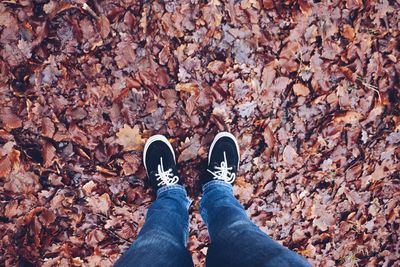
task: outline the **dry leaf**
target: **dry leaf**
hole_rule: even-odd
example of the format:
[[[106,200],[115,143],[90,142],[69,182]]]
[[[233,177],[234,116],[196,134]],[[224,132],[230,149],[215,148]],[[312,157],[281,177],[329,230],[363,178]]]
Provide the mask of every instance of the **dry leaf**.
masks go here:
[[[293,85],[293,89],[294,93],[298,96],[308,96],[310,92],[308,88],[304,85],[300,83],[297,83]]]
[[[97,185],[94,181],[90,180],[92,181],[87,182],[85,185],[84,184],[82,188],[85,194],[86,195],[90,195],[93,190]]]
[[[56,150],[52,144],[48,142],[45,142],[42,149],[42,155],[44,162],[44,166],[47,168],[51,166],[53,164],[54,158],[56,154]]]
[[[212,73],[219,75],[223,74],[225,71],[225,63],[222,61],[216,60],[211,62],[210,62],[207,67]]]
[[[106,215],[107,215],[112,203],[110,198],[108,194],[106,193],[105,193],[98,197],[96,196],[88,197],[87,199],[88,205],[92,207],[93,211],[97,213],[102,213]]]
[[[8,175],[11,171],[11,169],[12,165],[10,160],[8,156],[2,156],[4,157],[0,159],[0,177],[4,177]]]
[[[289,164],[289,165],[293,165],[295,162],[298,156],[297,152],[295,150],[291,145],[287,145],[284,149],[283,154],[283,160]]]
[[[110,23],[107,17],[103,15],[99,17],[98,25],[100,29],[100,34],[103,39],[104,39],[109,35],[110,31]]]
[[[298,3],[300,7],[300,9],[304,15],[309,16],[311,14],[312,10],[312,8],[309,2],[307,1],[309,0],[298,0]]]
[[[125,151],[138,150],[142,149],[142,145],[143,141],[140,132],[139,125],[135,125],[132,129],[129,125],[125,124],[123,128],[122,128],[116,133],[117,137],[117,143],[123,146]]]
[[[196,135],[189,139],[186,139],[185,143],[181,146],[184,148],[181,152],[179,156],[178,161],[179,162],[187,161],[193,159],[198,156],[198,152],[200,148],[200,136],[198,135]]]
[[[5,108],[1,110],[0,111],[0,119],[6,127],[10,128],[11,129],[20,128],[22,125],[22,121],[18,116],[14,114],[10,108]]]
[[[360,113],[355,111],[347,111],[347,112],[341,115],[335,116],[334,121],[338,123],[340,122],[347,123],[352,123],[360,121],[363,117],[364,116]]]
[[[343,37],[344,37],[350,41],[353,41],[355,37],[355,32],[354,28],[347,24],[346,23],[343,27],[343,31],[342,33]]]
[[[191,93],[197,93],[198,91],[198,85],[194,83],[178,83],[176,86],[176,90],[179,91]]]
[[[53,138],[53,136],[55,132],[55,128],[54,124],[50,118],[46,117],[45,116],[42,120],[42,135],[46,137]]]

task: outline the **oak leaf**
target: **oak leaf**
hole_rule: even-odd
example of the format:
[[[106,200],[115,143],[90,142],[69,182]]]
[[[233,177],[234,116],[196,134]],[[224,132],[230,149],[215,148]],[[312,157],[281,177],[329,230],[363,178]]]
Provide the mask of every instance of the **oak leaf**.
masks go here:
[[[123,128],[122,128],[116,133],[117,137],[117,143],[123,146],[124,147],[123,151],[139,150],[141,149],[143,141],[140,132],[139,125],[135,125],[132,129],[129,125],[125,124]]]

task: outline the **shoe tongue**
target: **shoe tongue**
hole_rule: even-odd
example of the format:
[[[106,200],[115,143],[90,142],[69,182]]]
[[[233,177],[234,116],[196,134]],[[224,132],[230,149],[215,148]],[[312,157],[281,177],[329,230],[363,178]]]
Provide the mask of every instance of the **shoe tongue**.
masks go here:
[[[216,166],[220,167],[225,160],[224,155],[224,151],[221,151],[221,153],[215,153],[215,156],[214,154],[210,161],[210,166]],[[230,163],[228,160],[228,157],[227,159],[227,163],[228,167]]]

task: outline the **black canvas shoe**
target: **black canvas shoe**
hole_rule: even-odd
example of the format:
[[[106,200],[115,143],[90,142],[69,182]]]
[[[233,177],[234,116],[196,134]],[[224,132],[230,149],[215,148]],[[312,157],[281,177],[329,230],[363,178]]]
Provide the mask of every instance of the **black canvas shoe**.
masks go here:
[[[218,180],[223,181],[230,184],[233,184],[236,178],[236,172],[238,168],[240,155],[239,147],[235,137],[231,133],[225,132],[221,132],[216,135],[213,141],[210,148],[208,156],[208,163],[207,172],[202,182],[203,185],[208,182],[214,180]]]
[[[174,151],[171,145],[165,136],[161,135],[154,135],[149,138],[146,143],[144,148],[143,157],[144,165],[146,169],[151,186],[157,191],[160,188],[164,186],[171,185],[180,184],[179,174],[178,174],[176,166],[176,161]]]

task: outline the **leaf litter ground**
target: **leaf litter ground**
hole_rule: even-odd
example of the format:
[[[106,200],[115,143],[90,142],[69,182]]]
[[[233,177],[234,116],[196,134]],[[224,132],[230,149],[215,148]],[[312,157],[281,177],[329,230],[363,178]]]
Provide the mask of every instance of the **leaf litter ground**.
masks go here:
[[[209,242],[208,233],[198,213],[197,206],[200,195],[199,181],[212,137],[220,130],[229,130],[237,136],[241,147],[242,159],[235,193],[254,222],[274,239],[303,255],[315,266],[399,266],[400,88],[399,84],[400,58],[399,28],[400,1],[273,1],[269,0],[219,1],[195,1],[7,0],[0,3],[0,232],[0,265],[9,266],[110,266],[133,242],[143,224],[146,211],[154,198],[147,188],[141,156],[144,141],[152,134],[166,134],[177,151],[180,168],[194,202],[191,208],[189,244],[196,266],[203,266]]]

